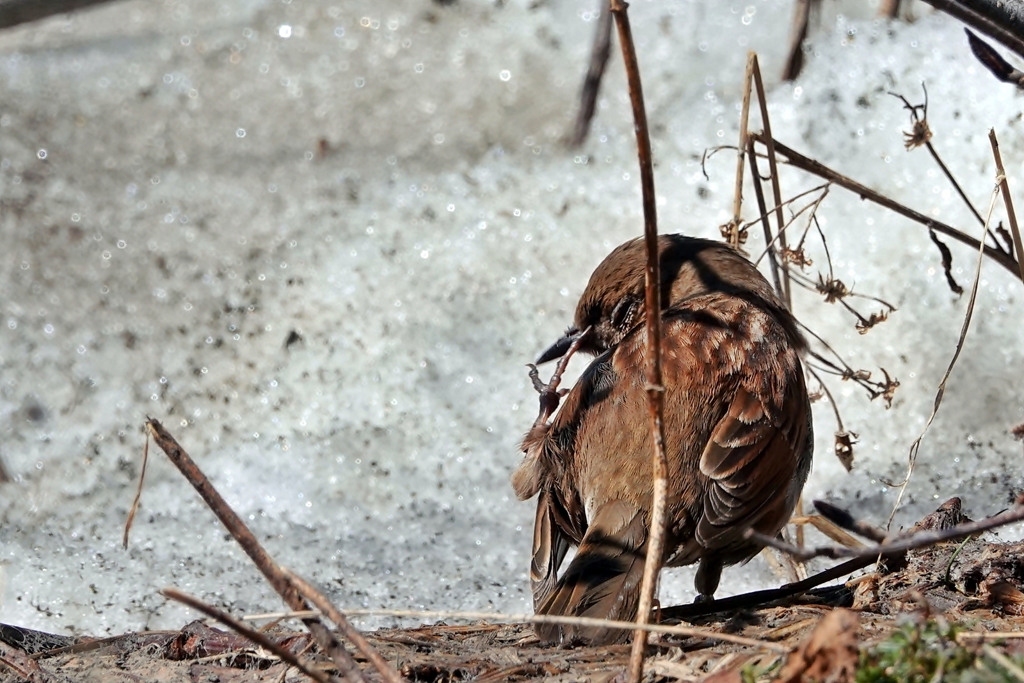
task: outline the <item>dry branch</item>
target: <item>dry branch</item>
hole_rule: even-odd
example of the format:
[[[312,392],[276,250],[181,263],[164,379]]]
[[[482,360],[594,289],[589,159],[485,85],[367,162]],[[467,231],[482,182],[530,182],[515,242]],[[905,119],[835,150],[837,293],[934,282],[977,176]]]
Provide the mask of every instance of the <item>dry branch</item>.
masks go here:
[[[663,412],[664,391],[661,364],[661,296],[656,206],[652,154],[638,63],[627,12],[628,4],[620,0],[611,0],[611,11],[615,19],[626,72],[638,149],[644,218],[644,235],[647,259],[645,273],[645,323],[647,347],[647,396],[651,420],[654,451],[652,467],[653,491],[647,551],[636,620],[639,625],[647,623],[650,618],[654,594],[662,561],[667,500],[668,465],[664,447]],[[638,682],[642,676],[644,651],[647,639],[647,632],[639,629],[634,634],[629,670],[629,681]]]
[[[1024,282],[1024,247],[1011,196],[994,129],[990,129],[989,137],[997,172],[997,182],[1004,201],[1013,242],[1015,256],[1016,256],[1022,282]]]
[[[789,46],[781,80],[788,81],[795,80],[802,70],[804,61],[803,44],[807,37],[811,14],[812,4],[820,4],[820,0],[797,0],[794,4],[794,15],[791,29]]]
[[[733,217],[730,223],[722,229],[723,238],[734,248],[738,250],[746,240],[746,228],[741,228],[742,220],[741,212],[742,204],[742,194],[744,171],[744,158],[747,148],[748,125],[754,63],[757,55],[752,51],[748,53],[745,70],[739,130],[739,142],[737,148],[737,161],[735,177],[733,212]]]
[[[781,293],[782,289],[781,278],[779,272],[779,265],[775,250],[769,247],[774,243],[768,211],[763,189],[761,184],[762,180],[757,165],[757,156],[754,150],[754,137],[747,137],[747,156],[751,169],[752,182],[755,192],[755,198],[757,202],[766,245],[769,245],[767,252],[769,260],[769,265],[775,291]]]
[[[777,140],[772,141],[777,153],[785,157],[788,164],[829,181],[854,193],[865,199],[891,210],[901,215],[975,249],[979,249],[983,245],[978,240],[957,229],[928,217],[895,201],[808,157],[790,148]],[[1018,262],[1013,256],[993,247],[984,245],[984,254],[1012,273],[1018,275]],[[764,133],[751,133],[751,140],[766,144]]]
[[[578,147],[584,142],[589,132],[595,111],[600,85],[610,56],[612,16],[606,5],[601,3],[600,15],[595,34],[588,70],[582,87],[579,107],[573,133],[569,144],[573,147]]]
[[[811,548],[801,548],[753,531],[748,531],[746,536],[780,551],[806,561],[815,557],[863,559],[889,558],[901,555],[911,550],[932,546],[940,543],[959,540],[1020,521],[1024,519],[1024,504],[1017,503],[1013,508],[980,521],[960,524],[948,529],[936,531],[929,530],[906,534],[898,535],[883,543],[855,548],[840,546],[822,546]]]
[[[402,676],[374,650],[362,634],[350,624],[344,614],[323,594],[306,581],[288,570],[284,570],[286,575],[303,597],[310,601],[323,614],[333,621],[343,636],[353,643],[388,683],[404,683]]]
[[[104,4],[111,0],[0,0],[0,29],[7,28],[20,24],[38,20],[57,14],[68,13],[95,5]]]
[[[923,0],[928,4],[956,18],[979,31],[999,41],[1022,57],[1024,56],[1024,6],[1019,2],[1007,2],[1003,0]]]
[[[785,223],[783,215],[781,191],[778,174],[777,158],[773,142],[767,101],[764,87],[758,63],[755,55],[753,67],[753,81],[757,92],[763,128],[763,143],[766,147],[772,186],[780,250],[783,255],[788,252],[787,238],[784,233]],[[784,259],[780,259],[782,270],[782,290],[778,292],[788,309],[792,311],[791,287],[788,268]]]
[[[312,665],[302,661],[291,652],[263,633],[252,629],[226,612],[204,602],[195,597],[173,588],[166,588],[160,591],[164,596],[193,608],[220,622],[257,645],[269,651],[282,660],[320,683],[331,683],[337,680]]]
[[[191,458],[157,420],[151,418],[146,421],[146,427],[156,443],[196,490],[265,577],[269,583],[291,609],[304,610],[309,607],[286,575],[262,546],[241,519],[227,503]],[[318,619],[311,618],[303,622],[327,654],[339,664],[339,670],[346,679],[353,682],[365,683],[365,679],[353,658]]]

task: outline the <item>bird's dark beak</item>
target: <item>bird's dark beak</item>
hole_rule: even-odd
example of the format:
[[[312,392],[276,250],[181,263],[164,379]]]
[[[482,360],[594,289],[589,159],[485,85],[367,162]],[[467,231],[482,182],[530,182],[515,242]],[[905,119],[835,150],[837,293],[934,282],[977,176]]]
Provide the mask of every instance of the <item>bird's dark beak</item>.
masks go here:
[[[559,339],[539,356],[536,363],[541,364],[560,358],[566,354],[573,343],[583,334],[579,329],[574,326],[569,328],[564,336]]]

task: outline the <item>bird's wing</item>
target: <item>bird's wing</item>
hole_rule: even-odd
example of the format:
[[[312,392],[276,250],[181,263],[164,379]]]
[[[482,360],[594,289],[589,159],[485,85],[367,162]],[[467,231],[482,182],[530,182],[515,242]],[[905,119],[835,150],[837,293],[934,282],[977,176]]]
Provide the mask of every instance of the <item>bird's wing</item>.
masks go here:
[[[697,526],[696,539],[705,547],[723,547],[743,543],[743,533],[787,497],[798,467],[798,455],[804,447],[806,432],[805,410],[777,410],[780,418],[777,422],[770,419],[760,398],[742,386],[735,393],[726,413],[714,428],[700,460],[700,471],[712,480],[705,497],[704,513]],[[802,382],[795,382],[786,397],[786,401],[801,401]]]
[[[533,553],[530,571],[531,585],[535,611],[544,602],[554,589],[557,579],[557,573],[563,561],[569,546],[569,540],[562,532],[558,524],[550,490],[544,489],[539,494],[534,528]]]

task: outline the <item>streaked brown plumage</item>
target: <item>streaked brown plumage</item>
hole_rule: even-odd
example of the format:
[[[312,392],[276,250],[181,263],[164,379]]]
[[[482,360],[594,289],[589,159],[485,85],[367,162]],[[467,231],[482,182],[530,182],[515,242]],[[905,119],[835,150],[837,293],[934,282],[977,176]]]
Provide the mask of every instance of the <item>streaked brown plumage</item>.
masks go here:
[[[669,467],[669,493],[665,564],[677,566],[699,562],[695,583],[701,597],[710,600],[718,586],[722,566],[749,560],[761,547],[742,537],[748,528],[774,536],[790,518],[810,468],[813,442],[809,403],[799,354],[804,344],[793,319],[762,276],[744,258],[723,244],[679,235],[660,236],[665,441]],[[564,355],[571,341],[590,328],[579,349],[597,355],[568,395],[551,423],[533,428],[523,440],[524,459],[512,479],[520,500],[538,495],[531,577],[536,613],[634,620],[646,551],[651,485],[652,440],[645,387],[644,246],[639,238],[617,247],[595,270],[578,304],[573,327],[541,357],[541,362]],[[545,641],[607,643],[627,639],[629,631],[538,624],[537,635]],[[580,548],[561,578],[557,573],[571,544]]]

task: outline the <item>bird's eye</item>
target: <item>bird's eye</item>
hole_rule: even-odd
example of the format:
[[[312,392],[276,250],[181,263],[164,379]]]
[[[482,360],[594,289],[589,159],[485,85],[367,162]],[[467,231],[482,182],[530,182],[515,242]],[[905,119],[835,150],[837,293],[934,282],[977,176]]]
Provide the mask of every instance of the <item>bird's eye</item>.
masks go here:
[[[611,321],[614,328],[619,329],[626,329],[632,327],[638,306],[638,301],[630,297],[626,297],[619,301],[616,305],[611,314]]]

